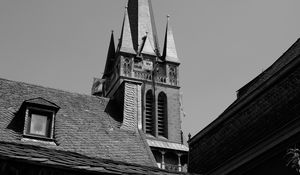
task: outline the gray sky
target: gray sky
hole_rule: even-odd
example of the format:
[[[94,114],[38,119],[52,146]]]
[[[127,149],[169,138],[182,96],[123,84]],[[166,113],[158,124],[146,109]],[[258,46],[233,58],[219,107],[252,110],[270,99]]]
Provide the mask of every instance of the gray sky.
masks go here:
[[[180,74],[184,106],[186,116],[183,120],[183,129],[185,134],[190,133],[194,135],[212,121],[234,101],[236,97],[235,92],[269,66],[279,57],[296,41],[300,34],[300,0],[246,0],[152,0],[161,48],[162,46],[166,20],[166,15],[170,14],[178,54],[181,60]],[[13,80],[20,81],[86,94],[90,94],[93,77],[100,77],[103,71],[108,47],[111,29],[115,30],[116,42],[120,33],[126,0],[0,0],[0,77]]]

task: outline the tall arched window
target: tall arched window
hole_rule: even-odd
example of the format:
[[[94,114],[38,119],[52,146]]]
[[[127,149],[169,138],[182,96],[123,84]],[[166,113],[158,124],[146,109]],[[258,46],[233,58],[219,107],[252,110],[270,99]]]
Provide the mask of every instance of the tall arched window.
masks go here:
[[[157,119],[158,124],[157,129],[158,127],[158,135],[161,136],[168,138],[167,137],[167,97],[165,93],[161,92],[158,96],[157,111],[158,121]]]
[[[145,109],[146,107],[145,112],[145,131],[148,135],[149,134],[153,135],[154,133],[154,127],[153,123],[154,125],[153,112],[153,95],[152,90],[148,90],[146,94],[146,102]]]

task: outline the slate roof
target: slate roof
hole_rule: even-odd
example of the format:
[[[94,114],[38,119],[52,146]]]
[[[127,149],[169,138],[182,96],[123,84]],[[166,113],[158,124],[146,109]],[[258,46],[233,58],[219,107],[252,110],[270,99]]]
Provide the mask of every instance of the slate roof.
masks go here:
[[[269,67],[262,73],[258,75],[258,76],[248,83],[238,91],[238,97],[220,116],[201,131],[194,136],[190,141],[190,142],[194,142],[211,130],[223,121],[227,119],[228,119],[229,115],[226,115],[232,110],[237,109],[237,105],[242,106],[241,104],[245,101],[249,100],[251,95],[252,94],[260,89],[265,85],[264,89],[268,87],[272,84],[268,83],[267,83],[271,78],[278,79],[279,77],[279,73],[289,65],[294,64],[295,66],[295,62],[300,60],[299,58],[300,54],[300,37],[288,50]]]
[[[300,39],[298,39],[286,52],[269,67],[264,71],[248,83],[244,86],[238,90],[239,97],[244,96],[250,93],[257,88],[266,81],[274,75],[281,69],[291,62],[299,55],[300,55]]]
[[[44,165],[48,167],[62,168],[66,168],[72,171],[81,171],[94,172],[104,174],[139,174],[143,175],[147,174],[160,175],[185,174],[177,172],[170,172],[153,167],[147,166],[143,166],[135,164],[130,164],[118,161],[115,161],[97,158],[92,158],[82,155],[75,153],[65,151],[55,150],[50,149],[36,146],[11,143],[0,142],[0,159],[19,161],[21,162],[25,161],[28,163],[40,165]]]
[[[116,160],[129,163],[136,163],[143,165],[154,166],[155,162],[146,142],[141,136],[139,132],[128,131],[119,128],[121,125],[104,111],[109,99],[92,96],[79,94],[30,84],[2,79],[0,77],[0,141],[28,145],[36,145],[57,150],[75,152],[86,156],[107,159]],[[16,114],[24,101],[30,99],[43,98],[61,107],[56,114],[54,136],[56,145],[31,141],[22,141],[23,126],[14,125],[14,122],[18,123],[22,116],[17,116]]]
[[[283,132],[286,127],[296,123],[299,118],[299,114],[300,110],[299,105],[300,93],[299,89],[300,85],[299,77],[300,73],[300,39],[298,39],[290,48],[265,71],[250,82],[240,90],[238,98],[215,120],[191,139],[189,140],[190,152],[189,166],[193,171],[204,172],[219,170],[228,169],[233,167],[226,167],[227,163],[242,155],[247,151],[253,148],[263,141],[279,135],[278,133]]]

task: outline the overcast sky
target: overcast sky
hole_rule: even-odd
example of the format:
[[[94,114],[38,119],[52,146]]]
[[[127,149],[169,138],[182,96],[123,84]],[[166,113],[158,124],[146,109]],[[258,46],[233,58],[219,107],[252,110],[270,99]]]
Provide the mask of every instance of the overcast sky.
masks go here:
[[[294,0],[205,0],[152,0],[161,48],[163,41],[167,14],[171,15],[171,23],[173,30],[178,54],[181,60],[180,75],[181,88],[186,116],[183,120],[183,129],[186,135],[190,132],[193,136],[220,115],[236,98],[236,91],[268,67],[288,49],[300,37],[300,0]],[[93,77],[101,77],[104,68],[111,30],[115,30],[116,42],[120,34],[121,26],[126,0],[0,0],[0,77],[79,93],[90,94]]]

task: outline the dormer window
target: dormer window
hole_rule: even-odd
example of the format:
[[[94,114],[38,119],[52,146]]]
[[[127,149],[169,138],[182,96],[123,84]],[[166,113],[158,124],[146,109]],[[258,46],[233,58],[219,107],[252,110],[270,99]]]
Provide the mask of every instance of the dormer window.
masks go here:
[[[53,137],[53,127],[54,115],[52,111],[46,111],[42,109],[40,109],[28,108],[28,123],[26,135],[40,136],[52,139]]]
[[[42,98],[34,98],[36,99],[32,99],[24,101],[21,107],[21,110],[25,118],[23,136],[26,138],[39,140],[48,141],[52,141],[54,138],[54,130],[55,116],[57,112],[59,109],[59,107],[53,103]]]

